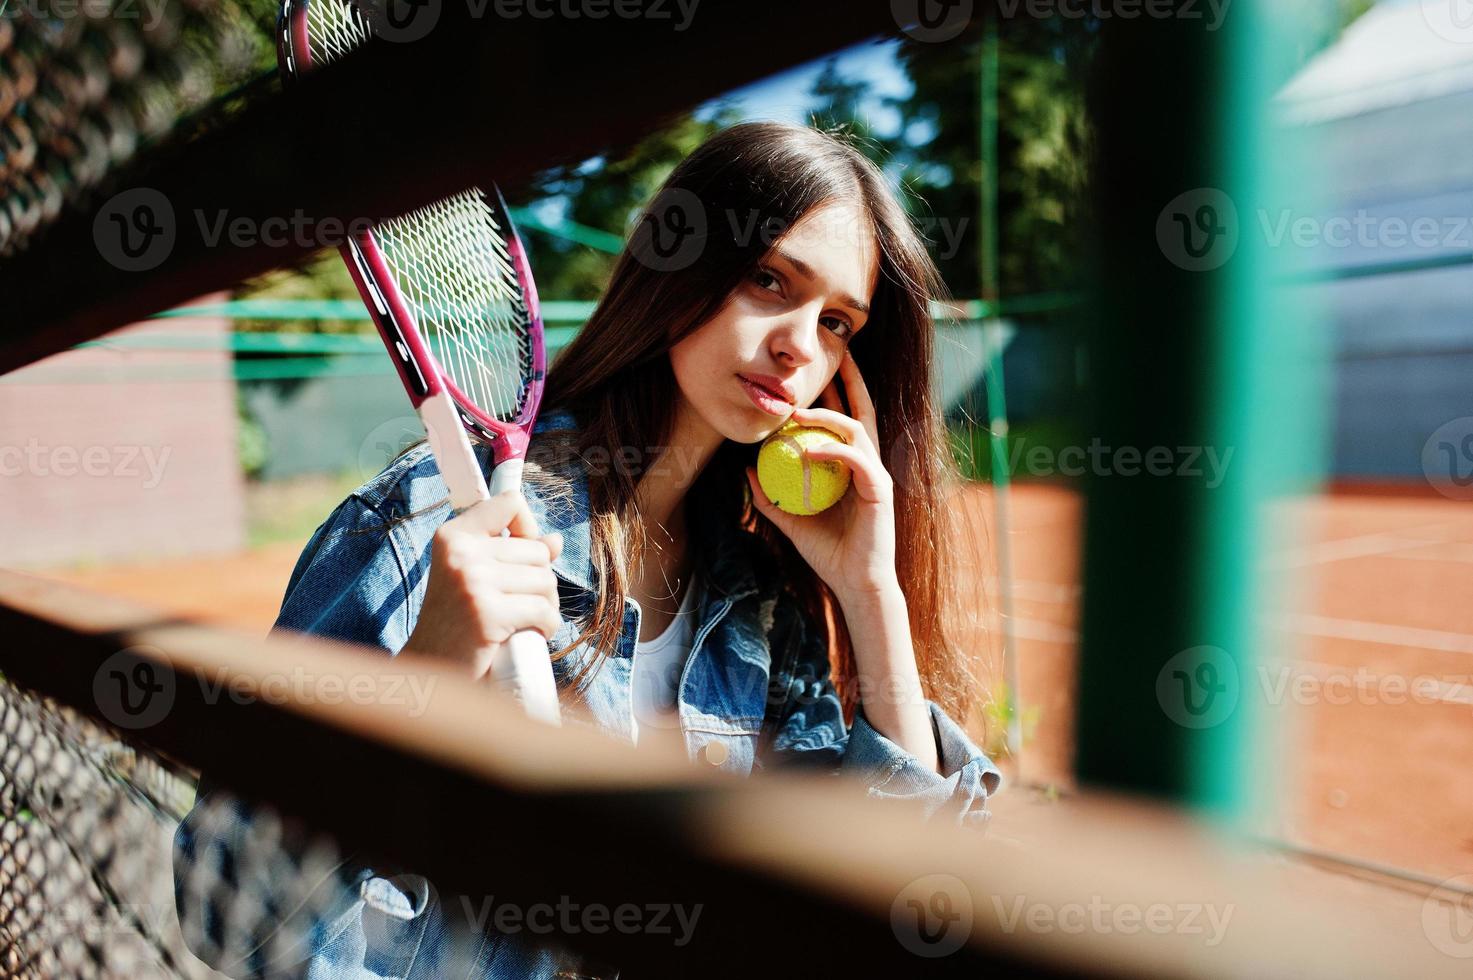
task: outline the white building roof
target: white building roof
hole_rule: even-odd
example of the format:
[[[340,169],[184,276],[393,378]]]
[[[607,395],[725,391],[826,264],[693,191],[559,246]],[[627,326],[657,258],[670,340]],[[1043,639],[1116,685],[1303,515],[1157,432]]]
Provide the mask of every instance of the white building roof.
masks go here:
[[[1352,24],[1335,44],[1312,59],[1275,97],[1287,122],[1312,123],[1365,113],[1473,89],[1473,7],[1464,0],[1403,0],[1380,3]]]

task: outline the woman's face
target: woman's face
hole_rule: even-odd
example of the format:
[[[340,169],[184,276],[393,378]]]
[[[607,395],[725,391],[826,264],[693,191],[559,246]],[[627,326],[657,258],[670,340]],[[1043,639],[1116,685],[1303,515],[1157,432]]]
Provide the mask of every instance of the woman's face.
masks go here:
[[[742,444],[761,441],[782,425],[795,407],[810,407],[834,376],[850,339],[865,326],[878,275],[878,254],[869,225],[857,207],[838,204],[819,207],[810,212],[774,244],[750,278],[738,286],[722,310],[672,347],[669,355],[683,404],[679,407],[688,430],[705,428]],[[747,382],[781,390],[786,398],[767,397]]]

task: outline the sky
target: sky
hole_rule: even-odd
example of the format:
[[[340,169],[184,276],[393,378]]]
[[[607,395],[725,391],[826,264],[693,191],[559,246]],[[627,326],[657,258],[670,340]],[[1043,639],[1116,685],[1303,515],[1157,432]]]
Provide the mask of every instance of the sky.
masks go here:
[[[797,123],[808,122],[804,112],[811,100],[808,94],[826,59],[821,59],[795,68],[734,91],[721,99],[705,103],[697,111],[698,118],[706,118],[714,112],[717,104],[723,101],[737,106],[746,120],[766,119]],[[864,43],[841,51],[836,56],[841,73],[847,78],[862,78],[869,82],[875,95],[882,97],[907,97],[913,89],[896,58],[901,42],[891,39],[886,41]],[[874,130],[882,136],[892,136],[899,123],[899,114],[886,108],[875,98],[869,98],[861,107]]]

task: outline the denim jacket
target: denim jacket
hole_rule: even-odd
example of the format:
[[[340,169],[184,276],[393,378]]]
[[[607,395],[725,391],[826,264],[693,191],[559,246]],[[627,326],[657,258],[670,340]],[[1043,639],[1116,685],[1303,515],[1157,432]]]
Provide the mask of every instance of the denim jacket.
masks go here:
[[[862,781],[871,797],[911,799],[932,819],[981,827],[987,819],[986,800],[1000,786],[1000,772],[953,719],[928,700],[941,771],[938,775],[869,725],[861,706],[847,728],[831,677],[825,639],[775,575],[763,575],[752,534],[734,526],[709,529],[714,545],[697,553],[702,572],[694,578],[696,618],[692,646],[677,686],[678,719],[687,755],[695,762],[739,774],[787,766]],[[412,632],[424,598],[434,532],[450,515],[448,507],[433,508],[448,493],[427,445],[406,453],[343,501],[310,538],[293,572],[275,628],[372,645],[396,655]],[[426,882],[414,875],[383,876],[350,860],[336,871],[352,902],[311,930],[309,977],[439,976],[449,942]],[[626,597],[622,634],[616,652],[574,685],[579,670],[595,652],[584,643],[553,664],[566,724],[590,725],[627,740],[634,736],[631,679],[640,607]],[[559,531],[565,543],[552,567],[558,582],[563,627],[549,640],[549,651],[564,648],[578,636],[573,620],[591,608],[594,592],[586,477],[573,473],[573,502],[544,501],[530,482],[522,490],[542,532]],[[459,974],[492,977],[612,976],[617,972],[581,964],[553,944],[524,942],[519,935],[490,935]],[[180,918],[209,916],[180,885],[194,861],[229,863],[231,833],[200,834],[197,819],[211,784],[202,778],[200,801],[176,834],[175,878]],[[533,434],[577,425],[566,408],[542,412]],[[489,471],[489,451],[482,446],[477,453]],[[236,814],[243,823],[250,817],[242,806]]]

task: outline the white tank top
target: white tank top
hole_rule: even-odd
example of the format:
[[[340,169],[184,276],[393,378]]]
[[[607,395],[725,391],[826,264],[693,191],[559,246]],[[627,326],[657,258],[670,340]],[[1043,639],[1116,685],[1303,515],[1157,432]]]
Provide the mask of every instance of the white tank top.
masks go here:
[[[678,686],[685,662],[691,650],[695,625],[694,597],[696,592],[696,579],[694,573],[687,584],[678,610],[669,626],[659,635],[648,641],[636,641],[632,669],[633,736],[637,743],[641,725],[653,728],[679,728],[677,705]],[[640,603],[631,599],[638,608]]]

